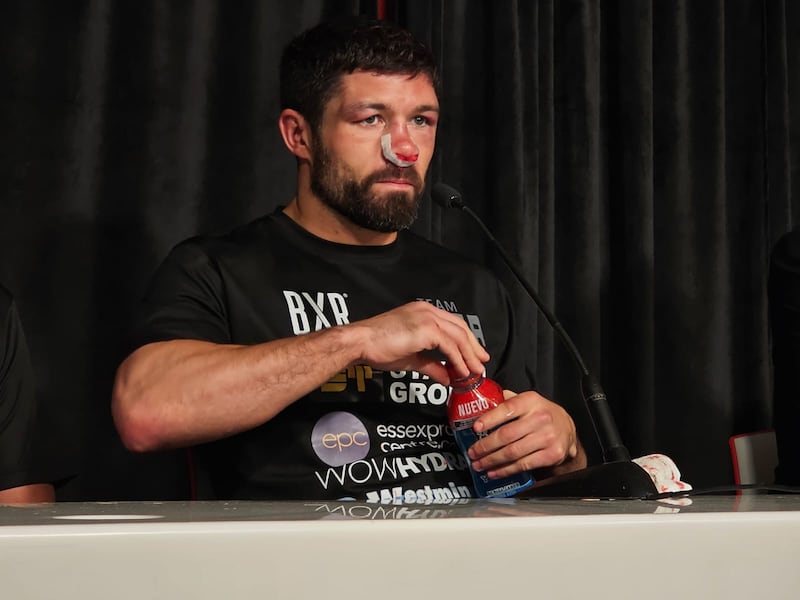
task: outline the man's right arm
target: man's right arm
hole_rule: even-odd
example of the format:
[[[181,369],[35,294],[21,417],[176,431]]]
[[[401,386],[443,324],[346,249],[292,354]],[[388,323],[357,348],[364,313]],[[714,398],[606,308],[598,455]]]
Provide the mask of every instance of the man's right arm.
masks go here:
[[[192,340],[178,340],[150,343],[134,351],[122,364],[117,372],[112,401],[112,413],[122,440],[130,450],[141,451],[186,446],[222,438],[253,428],[269,420],[289,405],[329,380],[331,376],[353,364],[363,364],[385,370],[416,370],[448,385],[449,379],[442,364],[426,351],[439,350],[462,374],[482,372],[488,355],[461,318],[424,302],[414,302],[368,319],[304,335],[247,346],[221,344]]]

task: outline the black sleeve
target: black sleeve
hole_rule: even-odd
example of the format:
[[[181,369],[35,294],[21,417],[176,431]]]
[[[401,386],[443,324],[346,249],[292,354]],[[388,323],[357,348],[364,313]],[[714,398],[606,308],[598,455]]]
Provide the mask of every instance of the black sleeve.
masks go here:
[[[201,244],[190,240],[175,247],[158,268],[151,280],[141,305],[138,318],[130,339],[130,351],[152,342],[180,339],[191,339],[221,343],[230,343],[230,335],[222,280],[217,267]]]
[[[65,459],[50,445],[50,436],[43,425],[48,422],[37,404],[34,376],[28,348],[16,305],[11,295],[0,287],[0,490],[35,483],[54,483],[72,474],[65,466]],[[53,450],[52,455],[48,455],[48,449]]]
[[[779,240],[772,252],[770,263],[768,290],[772,338],[772,352],[774,368],[774,420],[778,450],[779,465],[776,471],[776,483],[788,485],[800,485],[800,229],[796,229]]]

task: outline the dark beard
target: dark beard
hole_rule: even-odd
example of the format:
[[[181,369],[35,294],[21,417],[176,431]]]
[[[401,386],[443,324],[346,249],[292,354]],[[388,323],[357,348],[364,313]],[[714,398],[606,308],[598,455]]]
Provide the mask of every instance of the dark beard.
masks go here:
[[[391,165],[358,181],[348,173],[340,174],[334,161],[325,148],[321,144],[312,150],[313,165],[311,171],[311,189],[322,202],[355,224],[366,229],[383,233],[394,232],[409,228],[416,219],[424,185],[414,168],[402,168]],[[370,188],[375,182],[387,178],[397,179],[402,178],[413,184],[414,193],[410,195],[403,192],[395,192],[380,197],[370,192]]]

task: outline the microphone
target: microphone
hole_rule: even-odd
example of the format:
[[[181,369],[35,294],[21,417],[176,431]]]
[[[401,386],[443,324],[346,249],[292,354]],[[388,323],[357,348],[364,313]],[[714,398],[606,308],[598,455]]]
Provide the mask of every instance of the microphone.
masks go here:
[[[548,308],[480,218],[464,203],[460,192],[440,181],[432,186],[431,195],[435,202],[445,208],[457,208],[467,213],[481,228],[518,281],[529,295],[567,349],[581,371],[581,391],[602,452],[603,464],[537,481],[533,487],[517,495],[521,497],[638,498],[645,499],[658,494],[652,479],[640,466],[632,462],[628,451],[621,439],[605,393],[599,381],[588,369],[579,351],[557,318]]]

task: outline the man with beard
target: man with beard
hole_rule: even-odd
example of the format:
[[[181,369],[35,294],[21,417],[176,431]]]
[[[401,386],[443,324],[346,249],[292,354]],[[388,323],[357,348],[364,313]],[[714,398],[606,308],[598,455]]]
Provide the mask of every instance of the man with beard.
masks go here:
[[[190,445],[208,478],[211,496],[219,499],[350,498],[369,501],[444,502],[472,495],[466,459],[459,455],[444,413],[450,380],[443,359],[463,375],[486,372],[510,390],[530,389],[508,298],[500,283],[485,269],[408,231],[416,216],[434,146],[438,118],[437,73],[430,51],[406,31],[388,23],[360,21],[322,24],[293,39],[282,55],[280,134],[297,161],[297,193],[284,208],[222,236],[193,238],[175,247],[155,275],[145,299],[133,351],[118,369],[112,405],[116,425],[126,446],[136,452]],[[472,465],[494,479],[530,469],[539,477],[583,467],[587,463],[572,420],[563,408],[532,391],[509,395],[504,405],[481,416],[474,428],[483,438],[470,450]]]

